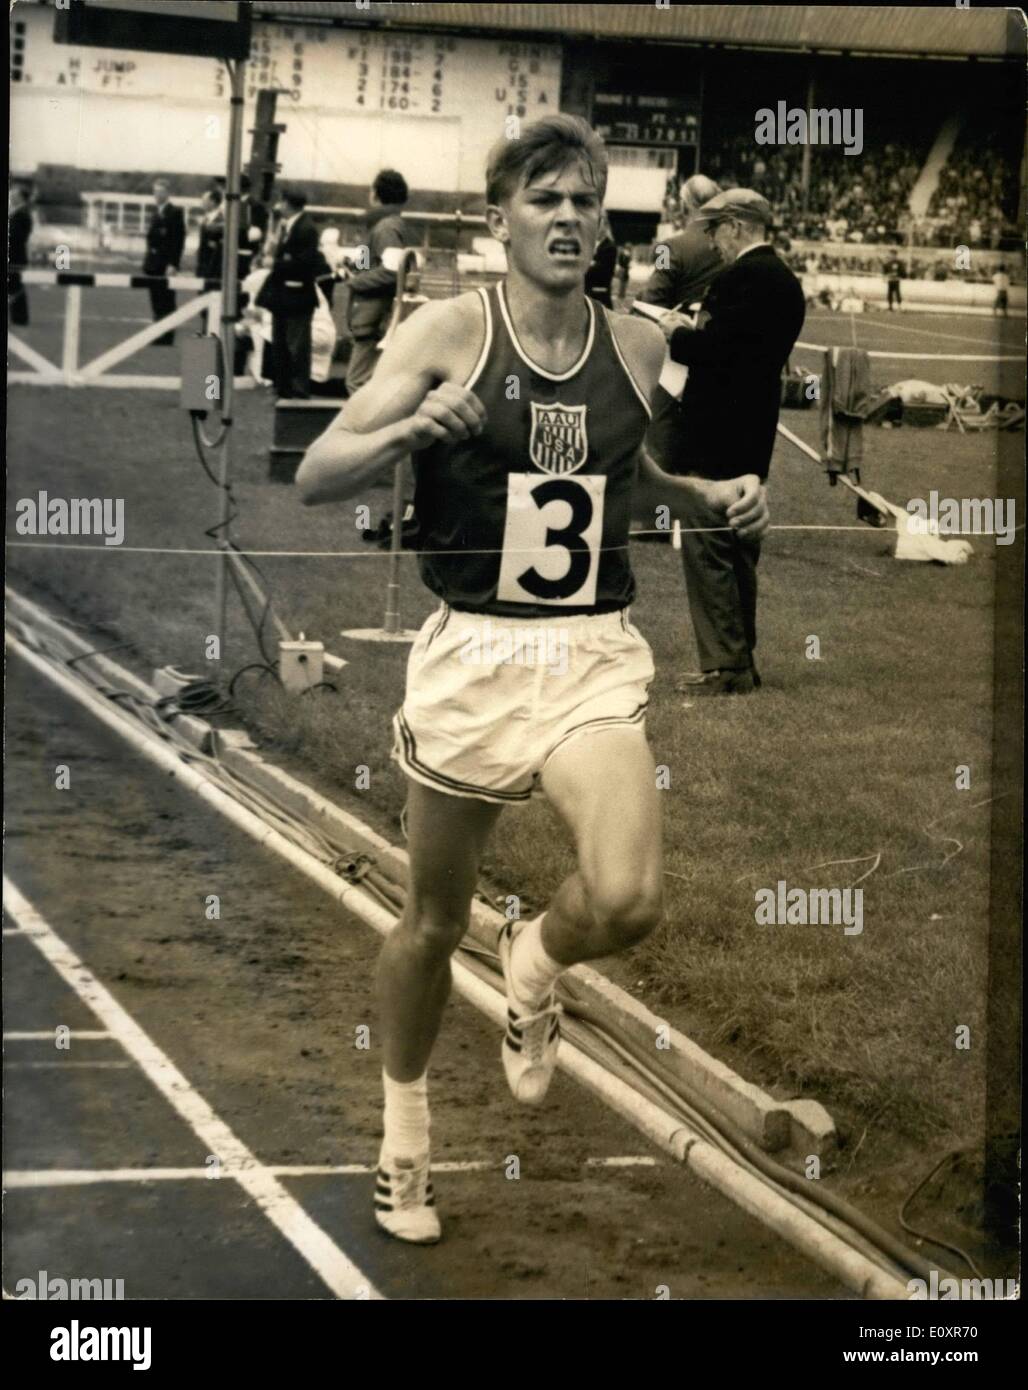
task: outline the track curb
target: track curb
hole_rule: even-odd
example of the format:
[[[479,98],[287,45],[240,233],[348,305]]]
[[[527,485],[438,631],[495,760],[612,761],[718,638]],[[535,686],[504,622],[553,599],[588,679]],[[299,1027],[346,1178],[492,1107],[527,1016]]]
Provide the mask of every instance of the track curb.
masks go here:
[[[838,1145],[835,1123],[823,1105],[810,1099],[777,1100],[718,1060],[599,972],[586,965],[576,965],[569,972],[582,999],[640,1046],[652,1048],[656,1068],[687,1084],[730,1119],[765,1151],[800,1160],[810,1155],[829,1156]],[[166,721],[198,751],[209,754],[217,748],[219,761],[251,787],[273,797],[318,827],[330,840],[371,858],[385,875],[406,889],[410,875],[407,851],[391,843],[349,811],[306,785],[289,771],[270,762],[244,737],[219,731],[195,715],[178,714]],[[79,635],[67,629],[44,608],[7,589],[8,613],[22,624],[39,629],[78,666],[116,689],[126,689],[150,704],[158,697],[150,685],[95,649]],[[473,901],[469,934],[474,943],[492,951],[504,917],[494,908],[477,898]]]

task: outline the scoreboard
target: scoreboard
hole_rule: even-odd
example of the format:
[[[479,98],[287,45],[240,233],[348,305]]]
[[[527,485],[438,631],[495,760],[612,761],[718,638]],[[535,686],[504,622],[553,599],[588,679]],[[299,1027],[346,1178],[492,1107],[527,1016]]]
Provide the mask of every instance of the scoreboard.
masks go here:
[[[252,27],[247,69],[247,99],[254,99],[261,88],[282,88],[281,118],[288,120],[289,106],[328,112],[391,113],[485,121],[502,128],[502,118],[512,114],[525,119],[559,110],[561,58],[559,45],[429,34],[256,22]],[[51,42],[44,26],[33,25],[21,63],[21,83],[42,88],[74,88],[93,93],[197,102],[228,98],[228,83],[224,65],[216,58],[108,50]]]
[[[398,167],[413,187],[453,193],[481,191],[485,156],[510,115],[526,121],[560,110],[561,44],[500,38],[291,22],[286,8],[280,18],[253,21],[247,47],[245,102],[249,126],[260,90],[280,90],[276,118],[287,126],[278,151],[285,180],[365,186],[381,167]],[[12,61],[12,164],[20,169],[71,162],[90,170],[213,174],[223,167],[230,83],[227,71],[213,43],[204,53],[157,52],[54,41],[53,9],[17,6]],[[187,29],[194,10],[189,0],[169,0],[160,5],[161,19]],[[212,24],[236,8],[206,2],[198,7]],[[104,0],[99,10],[119,14],[131,0]]]
[[[261,87],[278,86],[288,91],[290,100],[300,106],[361,112],[396,112],[428,117],[488,118],[489,114],[531,116],[558,109],[560,81],[560,49],[554,45],[472,39],[436,34],[261,25],[255,27],[248,78],[250,96]]]
[[[243,58],[248,50],[251,21],[251,6],[239,0],[115,0],[65,0],[56,10],[54,28],[55,42],[165,53],[207,54],[224,58]]]
[[[594,98],[593,119],[597,130],[609,142],[625,145],[661,146],[665,145],[686,146],[699,144],[700,98],[632,93],[597,93]]]

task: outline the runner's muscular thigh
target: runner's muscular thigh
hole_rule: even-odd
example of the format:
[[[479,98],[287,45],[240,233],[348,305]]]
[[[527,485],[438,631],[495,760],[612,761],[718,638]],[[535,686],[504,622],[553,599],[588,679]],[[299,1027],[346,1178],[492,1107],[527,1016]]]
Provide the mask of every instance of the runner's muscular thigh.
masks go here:
[[[579,869],[588,891],[600,889],[617,897],[619,892],[660,894],[662,883],[662,806],[657,788],[653,755],[645,735],[635,727],[584,733],[557,750],[545,765],[542,782],[546,795],[575,838]]]
[[[489,835],[503,809],[500,805],[472,798],[452,796],[408,779],[407,826],[410,873],[410,902],[416,914],[459,927],[462,934],[467,924],[470,901],[477,885],[479,866]]]

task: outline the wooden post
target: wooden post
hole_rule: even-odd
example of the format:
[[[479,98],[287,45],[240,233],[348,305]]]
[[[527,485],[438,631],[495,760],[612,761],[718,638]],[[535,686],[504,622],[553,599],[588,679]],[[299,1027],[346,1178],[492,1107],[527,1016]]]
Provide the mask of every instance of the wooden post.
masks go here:
[[[68,287],[68,298],[66,303],[62,353],[62,374],[66,385],[74,385],[78,367],[80,336],[82,288],[79,284]]]

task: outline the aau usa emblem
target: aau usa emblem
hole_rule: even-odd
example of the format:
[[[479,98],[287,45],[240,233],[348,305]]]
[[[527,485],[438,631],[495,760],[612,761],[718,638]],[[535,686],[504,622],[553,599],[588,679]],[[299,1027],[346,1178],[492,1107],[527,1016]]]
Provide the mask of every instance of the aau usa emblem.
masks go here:
[[[566,406],[558,402],[553,404],[540,404],[531,400],[530,458],[535,465],[550,474],[568,474],[584,466],[588,453],[588,443],[586,429],[586,405]]]

